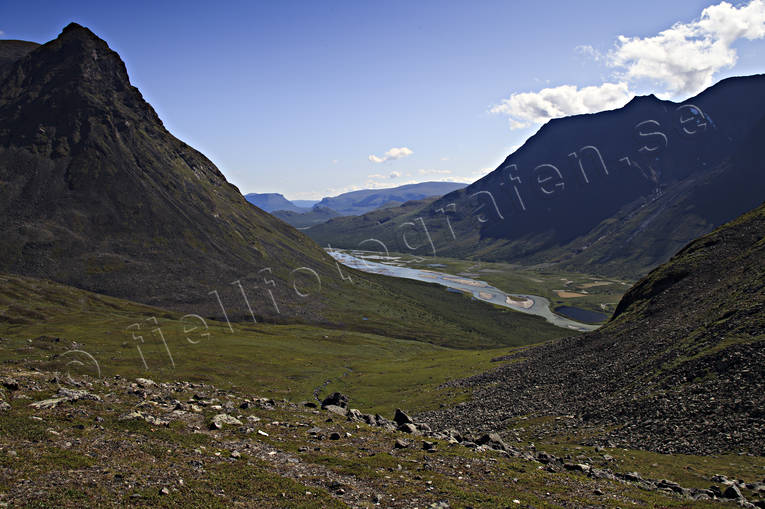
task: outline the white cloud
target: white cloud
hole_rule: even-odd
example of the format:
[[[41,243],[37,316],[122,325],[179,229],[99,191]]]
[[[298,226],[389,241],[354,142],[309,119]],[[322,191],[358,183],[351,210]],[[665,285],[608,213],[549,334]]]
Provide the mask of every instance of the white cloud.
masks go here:
[[[340,161],[336,159],[335,159],[333,161],[332,159],[332,164],[336,164]]]
[[[401,173],[397,171],[394,171],[389,174],[389,178],[392,179],[398,178],[401,177]]]
[[[596,62],[602,60],[603,56],[600,51],[596,50],[593,46],[589,45],[580,45],[575,47],[575,51],[584,55],[592,59]]]
[[[449,159],[449,157],[441,157],[440,160],[443,161],[448,161]]]
[[[410,156],[413,152],[412,150],[406,147],[402,147],[398,148],[395,147],[390,149],[381,157],[374,155],[369,155],[368,158],[371,161],[375,163],[382,163],[390,160],[394,160],[399,159]]]
[[[596,86],[590,86],[579,88],[573,85],[565,85],[543,89],[538,92],[515,93],[490,109],[491,113],[506,114],[510,119],[511,129],[517,129],[539,123],[543,123],[553,118],[577,114],[588,113],[621,107],[628,102],[633,95],[629,90],[628,84],[624,82],[617,83],[606,83]]]
[[[678,23],[654,36],[641,38],[619,35],[615,48],[608,55],[609,66],[624,70],[618,73],[624,80],[631,81],[645,79],[660,83],[673,93],[693,95],[714,83],[714,76],[719,70],[732,67],[737,62],[737,52],[732,46],[739,39],[755,40],[765,37],[765,3],[761,0],[752,0],[748,4],[737,7],[725,1],[708,7],[703,10],[699,19],[688,23]]]
[[[598,61],[604,60],[615,73],[610,82],[579,88],[573,85],[563,85],[534,92],[515,93],[490,109],[491,113],[508,115],[512,130],[546,122],[550,119],[575,114],[590,113],[622,106],[634,95],[630,90],[649,81],[658,97],[665,98],[693,95],[713,84],[717,72],[735,65],[738,56],[733,44],[742,39],[752,40],[765,38],[765,1],[751,0],[745,4],[735,6],[725,1],[705,8],[698,19],[687,23],[679,22],[653,36],[643,37],[618,36],[614,49],[604,55],[588,44],[577,46],[574,50]]]
[[[418,170],[420,174],[451,174],[452,172],[451,170],[431,169],[422,169]]]
[[[366,176],[370,179],[382,179],[386,178],[386,176],[382,174],[370,174]]]

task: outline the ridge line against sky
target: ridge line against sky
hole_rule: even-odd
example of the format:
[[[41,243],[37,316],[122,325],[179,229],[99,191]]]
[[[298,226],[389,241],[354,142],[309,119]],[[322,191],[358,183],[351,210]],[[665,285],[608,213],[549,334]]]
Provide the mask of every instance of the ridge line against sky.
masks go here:
[[[635,95],[653,93],[662,98],[683,100],[725,77],[764,72],[765,3],[761,0],[732,3],[689,0],[670,2],[646,0],[638,5],[616,5],[601,1],[529,3],[488,0],[479,3],[425,0],[414,4],[396,0],[387,3],[319,2],[278,3],[233,1],[220,8],[196,1],[154,3],[142,0],[120,6],[87,0],[66,2],[30,0],[0,3],[0,37],[45,42],[53,38],[72,20],[90,28],[124,58],[132,81],[155,108],[172,133],[206,154],[242,192],[279,192],[291,199],[316,199],[358,189],[393,187],[416,182],[438,180],[471,183],[492,170],[550,118],[622,107]]]

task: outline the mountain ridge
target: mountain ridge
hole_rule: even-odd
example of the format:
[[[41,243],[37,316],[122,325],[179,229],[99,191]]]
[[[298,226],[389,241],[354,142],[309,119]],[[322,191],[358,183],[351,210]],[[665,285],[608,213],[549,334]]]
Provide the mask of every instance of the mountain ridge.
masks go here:
[[[643,275],[693,238],[744,212],[759,202],[723,202],[721,220],[684,231],[682,226],[673,226],[662,238],[677,238],[663,251],[653,238],[642,239],[655,254],[636,261],[623,256],[604,265],[580,252],[618,225],[618,215],[638,210],[646,203],[692,179],[703,179],[725,164],[758,123],[765,109],[765,75],[726,79],[680,104],[660,100],[651,95],[634,99],[621,109],[554,119],[544,125],[494,171],[463,189],[447,194],[426,207],[403,216],[392,216],[383,224],[364,218],[336,219],[306,231],[321,244],[354,249],[364,238],[378,238],[392,251],[529,264],[561,264],[562,269],[631,278]],[[755,174],[747,187],[765,190],[765,178]],[[615,240],[604,250],[624,248]],[[403,240],[404,235],[417,236],[417,242]],[[416,230],[404,225],[416,223]],[[598,227],[604,232],[596,236]]]

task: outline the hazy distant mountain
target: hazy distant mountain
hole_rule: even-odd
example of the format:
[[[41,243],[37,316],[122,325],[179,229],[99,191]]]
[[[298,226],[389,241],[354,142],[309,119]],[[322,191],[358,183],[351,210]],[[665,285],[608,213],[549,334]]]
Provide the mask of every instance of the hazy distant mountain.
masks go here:
[[[323,198],[318,205],[332,209],[342,215],[359,215],[375,209],[390,205],[397,205],[408,201],[421,199],[433,196],[441,196],[458,189],[464,188],[467,184],[447,182],[423,182],[425,183],[410,184],[392,188],[360,190],[344,193],[334,197]]]
[[[272,212],[278,210],[282,210],[300,213],[301,212],[307,212],[310,208],[303,208],[286,199],[282,194],[276,193],[250,193],[245,195],[245,199],[249,202],[267,212]]]
[[[634,277],[667,260],[685,243],[760,203],[765,196],[765,173],[760,162],[731,165],[732,159],[765,112],[765,75],[726,79],[683,103],[664,102],[653,96],[637,97],[621,109],[551,120],[493,172],[464,189],[455,191],[420,209],[387,215],[383,222],[367,216],[335,219],[306,231],[322,245],[353,248],[366,238],[383,240],[390,250],[449,256],[531,263],[555,262],[570,269]]]
[[[304,229],[327,221],[328,220],[339,216],[340,214],[333,210],[326,207],[323,207],[317,204],[306,212],[295,212],[288,210],[275,210],[272,214],[286,222],[292,226],[300,229]]]
[[[320,200],[291,200],[292,203],[296,206],[302,208],[309,209],[313,207],[314,205],[318,204]]]
[[[408,201],[440,196],[466,185],[447,182],[427,182],[418,184],[411,184],[388,189],[362,190],[345,193],[334,197],[327,197],[318,202],[309,210],[301,213],[290,209],[273,211],[275,215],[289,224],[298,228],[304,229],[323,223],[332,218],[347,215],[359,215],[370,211],[392,207],[396,207]]]

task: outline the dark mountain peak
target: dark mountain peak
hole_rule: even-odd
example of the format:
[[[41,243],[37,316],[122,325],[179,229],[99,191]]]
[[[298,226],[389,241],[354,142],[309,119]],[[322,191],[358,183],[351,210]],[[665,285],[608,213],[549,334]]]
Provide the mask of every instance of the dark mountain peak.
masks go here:
[[[75,22],[70,22],[63,30],[57,39],[69,38],[74,39],[85,39],[97,41],[101,43],[106,44],[104,41],[97,36],[89,29]]]
[[[110,49],[108,44],[87,28],[75,23],[69,23],[55,40],[43,46],[42,50],[48,52],[48,58],[54,59],[60,63],[59,65],[80,72],[68,74],[72,77],[78,77],[82,83],[101,81],[105,82],[117,89],[121,89],[129,86],[129,79],[125,65],[117,53]],[[53,63],[46,59],[45,63],[49,65]]]
[[[632,98],[625,106],[646,104],[644,103],[660,102],[661,100],[656,97],[653,93],[646,95],[637,95]]]
[[[99,139],[108,131],[111,137],[125,136],[134,126],[140,124],[158,134],[165,128],[154,110],[143,98],[140,92],[131,85],[125,64],[117,53],[110,49],[106,42],[84,27],[73,22],[67,26],[57,38],[28,52],[26,58],[20,58],[0,68],[0,115],[4,120],[0,130],[0,142],[18,146],[45,145],[44,151],[67,155],[81,147],[98,132]]]
[[[127,70],[124,63],[116,52],[110,49],[107,43],[88,29],[75,23],[68,24],[56,39],[34,49],[34,58],[19,60],[7,70],[7,76],[0,75],[0,81],[5,81],[3,93],[0,97],[0,107],[3,100],[20,95],[35,98],[41,95],[50,96],[61,90],[92,98],[99,95],[125,91],[131,88]]]

